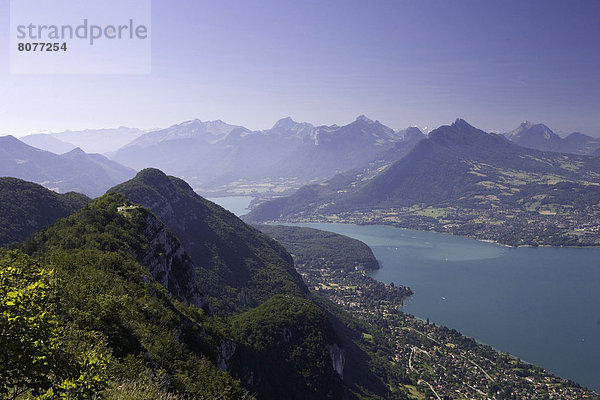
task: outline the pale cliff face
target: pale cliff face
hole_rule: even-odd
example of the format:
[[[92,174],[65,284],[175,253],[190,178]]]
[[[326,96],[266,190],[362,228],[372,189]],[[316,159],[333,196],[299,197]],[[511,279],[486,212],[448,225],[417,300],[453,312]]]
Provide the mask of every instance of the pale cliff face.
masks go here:
[[[149,270],[156,281],[168,290],[172,295],[180,300],[200,308],[206,307],[206,301],[202,296],[197,284],[198,280],[195,267],[179,241],[157,218],[149,213],[146,217],[146,228],[144,234],[148,244],[144,254],[138,257],[138,262]]]
[[[327,346],[332,362],[333,368],[340,377],[343,378],[343,375],[345,363],[345,357],[342,349],[335,343]]]

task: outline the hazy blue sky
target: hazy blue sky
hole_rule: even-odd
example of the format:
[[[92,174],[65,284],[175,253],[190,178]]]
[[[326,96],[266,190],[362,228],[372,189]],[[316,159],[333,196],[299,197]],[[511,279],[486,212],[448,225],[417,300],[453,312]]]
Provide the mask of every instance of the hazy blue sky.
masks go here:
[[[254,129],[270,128],[277,119],[287,116],[317,124],[348,123],[361,113],[395,128],[447,124],[460,117],[485,130],[511,130],[525,119],[545,123],[554,129],[600,135],[600,0],[532,1],[394,0],[242,1],[154,0],[152,14],[152,73],[148,75],[9,75],[8,45],[9,0],[0,0],[0,133],[22,134],[31,131],[110,127],[122,125],[145,128],[162,127],[193,118],[205,120],[219,119]]]

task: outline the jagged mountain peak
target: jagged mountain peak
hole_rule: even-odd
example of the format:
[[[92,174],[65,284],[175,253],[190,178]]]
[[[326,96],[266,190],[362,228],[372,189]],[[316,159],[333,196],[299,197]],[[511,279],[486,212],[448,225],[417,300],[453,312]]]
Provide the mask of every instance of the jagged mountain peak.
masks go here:
[[[197,124],[201,124],[202,122],[200,119],[196,118],[195,119],[184,121],[178,124],[171,125],[173,126],[171,127],[180,126],[187,126]]]
[[[421,129],[417,126],[410,126],[405,129],[405,133],[412,132],[417,133],[417,132],[422,134],[423,133]]]
[[[425,136],[423,132],[417,127],[413,126],[414,127],[408,127],[404,132],[404,140],[407,141],[424,138]]]
[[[428,136],[428,140],[418,143],[414,150],[421,151],[434,145],[439,148],[460,146],[466,148],[478,149],[479,152],[486,153],[492,150],[510,145],[510,142],[500,135],[483,131],[471,125],[463,119],[458,119],[451,125],[444,125],[430,132]]]
[[[535,124],[530,121],[526,120],[527,121],[523,121],[520,125],[520,128],[527,129],[529,129],[535,125]]]
[[[461,118],[457,118],[453,124],[451,125],[454,127],[458,129],[465,130],[471,130],[476,129],[465,120]]]
[[[509,134],[511,136],[521,135],[526,134],[531,135],[540,134],[544,135],[545,140],[555,136],[558,137],[549,127],[541,123],[536,124],[529,121],[526,121],[522,123],[521,122],[520,126]]]
[[[547,126],[540,123],[536,124],[526,121],[519,125],[519,127],[512,131],[504,134],[507,139],[521,146],[544,151],[560,152],[576,154],[594,154],[594,152],[600,145],[600,139],[589,136],[578,132],[574,132],[563,138],[557,134]]]
[[[314,127],[312,124],[304,122],[300,123],[295,121],[289,116],[278,121],[277,121],[270,131],[266,131],[272,133],[283,134],[286,136],[295,136],[300,138],[304,138],[309,137],[314,129]]]
[[[435,129],[429,133],[429,138],[433,140],[442,138],[447,139],[453,139],[464,138],[468,136],[485,135],[492,135],[485,132],[474,127],[463,119],[459,118],[454,121],[451,125],[444,125],[439,127]]]
[[[288,116],[277,121],[273,127],[272,129],[290,129],[295,126],[298,123],[292,119],[292,118]]]
[[[540,132],[549,132],[553,134],[554,135],[555,133],[546,125],[542,123],[536,123],[526,120],[520,124],[518,128],[512,131],[516,133],[529,131]]]
[[[561,151],[563,147],[563,139],[552,131],[549,127],[541,123],[535,124],[525,120],[519,127],[505,135],[509,140],[521,146],[532,148],[544,151]]]
[[[372,120],[363,114],[362,114],[358,116],[355,121],[356,122],[360,121],[368,123],[373,123],[378,122]]]
[[[382,124],[378,121],[374,121],[361,114],[356,120],[349,124],[339,127],[320,127],[316,129],[314,137],[315,139],[315,145],[343,146],[354,145],[364,149],[366,145],[379,147],[388,145],[391,146],[396,142],[400,140],[401,136],[392,129]]]
[[[137,138],[122,148],[139,146],[143,148],[156,145],[162,142],[167,142],[181,140],[193,140],[211,143],[212,144],[223,140],[231,134],[239,136],[244,132],[250,131],[241,126],[227,124],[221,120],[209,121],[202,121],[198,119],[194,119],[177,124],[165,129],[149,132]]]

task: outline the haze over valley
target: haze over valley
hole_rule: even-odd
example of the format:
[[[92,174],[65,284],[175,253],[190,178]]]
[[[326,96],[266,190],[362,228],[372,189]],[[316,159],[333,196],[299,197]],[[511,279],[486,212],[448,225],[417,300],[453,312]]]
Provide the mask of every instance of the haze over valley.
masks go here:
[[[200,193],[208,195],[252,195],[264,198],[289,194],[307,184],[321,183],[338,174],[361,169],[366,176],[372,176],[382,169],[406,155],[418,141],[427,136],[417,127],[393,129],[362,115],[347,125],[315,126],[307,122],[299,123],[288,117],[278,120],[270,130],[252,131],[242,126],[231,125],[219,120],[211,121],[191,120],[163,129],[156,129],[149,132],[131,128],[91,130],[25,135],[18,140],[33,147],[60,155],[78,148],[87,153],[99,153],[113,161],[111,173],[122,173],[128,168],[138,171],[148,167],[155,167],[187,180]],[[516,130],[502,134],[516,144],[538,150],[573,154],[590,155],[600,151],[600,140],[581,133],[573,133],[562,139],[545,125],[524,122]],[[48,186],[53,181],[32,175],[19,176],[64,192],[65,184]],[[18,157],[15,152],[15,163],[27,161]],[[86,187],[83,192],[93,196],[100,192],[88,192]],[[104,183],[102,188],[107,189],[111,185]],[[99,156],[94,156],[98,164]],[[119,179],[110,182],[118,183]]]

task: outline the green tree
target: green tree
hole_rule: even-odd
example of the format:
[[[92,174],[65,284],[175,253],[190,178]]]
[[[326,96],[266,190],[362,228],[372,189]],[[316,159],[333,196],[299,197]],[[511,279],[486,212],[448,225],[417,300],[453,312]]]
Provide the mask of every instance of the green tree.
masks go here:
[[[6,398],[13,399],[25,393],[48,399],[64,397],[77,398],[85,397],[104,384],[104,377],[109,355],[102,339],[95,342],[89,336],[89,332],[84,333],[65,326],[60,326],[56,312],[56,282],[53,269],[46,267],[23,253],[14,250],[0,253],[0,395]]]

